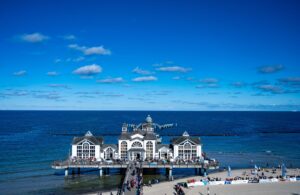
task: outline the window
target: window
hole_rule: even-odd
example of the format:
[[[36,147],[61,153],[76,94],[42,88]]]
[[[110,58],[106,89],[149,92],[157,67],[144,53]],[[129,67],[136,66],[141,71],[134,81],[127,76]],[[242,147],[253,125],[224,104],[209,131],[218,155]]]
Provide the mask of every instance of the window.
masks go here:
[[[183,144],[178,146],[178,157],[185,160],[189,160],[193,159],[197,157],[197,146],[195,145],[190,144],[192,143],[186,142]]]
[[[79,145],[77,147],[77,157],[80,157],[81,159],[82,155],[82,147],[83,146]]]
[[[146,158],[151,159],[153,159],[153,143],[150,141],[149,140],[146,144]]]
[[[127,159],[127,142],[126,141],[122,141],[121,144],[121,159]]]
[[[90,148],[90,157],[95,157],[95,146],[91,145]]]
[[[95,157],[95,145],[91,145],[87,142],[82,143],[81,145],[77,145],[77,157],[87,159],[85,158]]]
[[[143,145],[139,142],[134,142],[132,145],[133,148],[141,148],[142,146]]]

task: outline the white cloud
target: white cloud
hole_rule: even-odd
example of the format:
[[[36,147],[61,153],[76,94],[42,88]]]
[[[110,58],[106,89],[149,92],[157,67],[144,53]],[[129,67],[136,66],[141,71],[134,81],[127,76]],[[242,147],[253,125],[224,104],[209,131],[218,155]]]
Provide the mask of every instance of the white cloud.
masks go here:
[[[137,77],[133,79],[132,80],[132,81],[137,82],[153,81],[159,80],[155,77],[153,76],[147,76],[145,77]]]
[[[108,84],[115,83],[120,83],[124,82],[123,78],[122,77],[119,77],[115,78],[111,78],[99,80],[96,81],[99,83],[104,83]]]
[[[110,50],[105,48],[102,46],[88,47],[84,46],[80,46],[76,44],[70,44],[68,47],[72,49],[74,49],[80,51],[86,55],[110,55],[111,53],[111,51]]]
[[[214,78],[206,78],[201,80],[200,81],[200,82],[210,84],[214,83],[218,83],[220,81],[218,79]]]
[[[153,73],[147,70],[139,69],[141,68],[137,67],[135,69],[134,68],[132,72],[139,74],[145,75],[152,74],[153,74]]]
[[[57,76],[59,74],[57,72],[53,71],[49,72],[47,72],[47,75],[50,76]]]
[[[16,76],[22,76],[26,75],[27,72],[24,70],[20,70],[22,71],[14,72],[13,75]]]
[[[62,37],[63,39],[68,40],[75,40],[76,38],[76,36],[71,34],[67,35],[66,35]]]
[[[190,68],[186,68],[178,66],[165,66],[163,67],[156,68],[156,70],[166,72],[180,72],[184,73],[192,70]]]
[[[72,60],[75,62],[79,62],[85,60],[85,58],[83,57],[79,57]]]
[[[59,63],[63,60],[59,59],[56,59],[55,58],[54,63]]]
[[[180,80],[182,78],[178,76],[176,76],[171,79],[176,80]]]
[[[284,66],[280,64],[278,65],[272,65],[266,66],[262,66],[258,68],[258,72],[261,73],[267,74],[272,73],[278,72],[284,69]]]
[[[42,42],[49,39],[49,37],[44,35],[40,33],[33,33],[31,34],[25,34],[21,36],[21,40],[28,42],[35,43]]]
[[[102,67],[96,64],[91,64],[93,65],[89,65],[83,66],[73,71],[74,74],[76,74],[84,76],[90,76],[95,75],[102,72]]]
[[[219,86],[219,80],[215,78],[206,78],[199,81],[203,84],[196,86],[196,88],[218,88]]]
[[[67,85],[63,84],[50,84],[47,86],[55,88],[62,88],[69,89],[71,88]]]
[[[265,92],[269,92],[275,94],[279,94],[284,92],[282,88],[277,86],[271,85],[261,85],[257,87],[259,89]]]

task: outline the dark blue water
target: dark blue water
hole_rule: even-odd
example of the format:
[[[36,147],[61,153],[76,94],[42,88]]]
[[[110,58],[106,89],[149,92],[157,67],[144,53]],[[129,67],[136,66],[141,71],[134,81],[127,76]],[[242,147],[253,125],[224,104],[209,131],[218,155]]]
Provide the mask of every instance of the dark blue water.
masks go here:
[[[74,178],[64,179],[63,172],[53,170],[50,166],[52,161],[66,158],[70,149],[70,144],[73,136],[83,134],[88,130],[97,135],[105,135],[105,143],[116,143],[123,122],[138,123],[144,120],[149,113],[156,123],[177,123],[177,127],[170,129],[158,131],[166,144],[174,136],[180,135],[186,130],[192,135],[201,137],[204,151],[211,157],[219,160],[223,167],[230,165],[234,168],[242,168],[251,167],[255,164],[265,166],[267,162],[272,167],[284,162],[288,167],[300,167],[300,113],[296,112],[151,112],[117,111],[0,111],[0,194],[17,194],[21,192],[35,194],[66,194],[90,192],[97,190],[108,190],[117,186],[121,179],[116,172],[111,172],[109,176],[99,179],[94,171],[86,172]],[[176,177],[192,174],[192,171],[182,170],[175,170]]]

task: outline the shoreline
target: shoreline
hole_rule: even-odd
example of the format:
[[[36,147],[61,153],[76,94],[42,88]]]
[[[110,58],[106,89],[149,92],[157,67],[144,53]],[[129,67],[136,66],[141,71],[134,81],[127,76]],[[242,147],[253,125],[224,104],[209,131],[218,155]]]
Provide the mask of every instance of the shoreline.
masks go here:
[[[184,188],[183,189],[186,194],[207,194],[207,188],[208,186],[211,194],[223,194],[227,195],[236,194],[261,194],[263,195],[268,194],[277,194],[275,195],[298,193],[300,194],[300,181],[293,182],[289,181],[284,182],[268,183],[254,183],[231,185],[217,185],[199,186]],[[178,178],[172,181],[163,181],[157,184],[152,184],[152,187],[144,186],[143,189],[144,195],[154,195],[152,194],[161,195],[167,195],[175,193],[174,187],[177,183],[186,182],[193,179],[198,180],[208,178],[222,178],[222,180],[229,177],[227,176],[228,172],[225,170],[214,171],[205,177],[196,175]],[[238,177],[246,177],[246,175],[250,176],[252,169],[246,168],[239,169],[235,169],[231,171],[231,178]],[[281,170],[277,169],[275,174],[272,174],[271,168],[262,169],[266,176],[274,175],[275,177],[281,175]],[[294,168],[290,169],[287,169],[287,176],[292,175],[300,176],[300,168]],[[113,190],[104,192],[99,192],[84,193],[91,195],[97,195],[102,193],[102,195],[110,195],[111,192],[115,195],[118,189]],[[261,176],[262,171],[257,173]],[[245,176],[242,175],[246,172]],[[269,172],[264,172],[267,170]]]
[[[187,194],[207,194],[207,190],[208,188],[211,194],[229,194],[227,195],[236,194],[260,194],[260,192],[265,192],[261,195],[270,194],[276,194],[280,195],[283,194],[300,193],[300,181],[295,182],[285,181],[287,182],[267,183],[252,183],[232,185],[217,185],[197,186],[193,187],[183,188],[183,191]],[[193,179],[197,181],[201,179],[212,178],[220,178],[223,180],[230,177],[227,176],[227,170],[209,174],[207,177],[199,176],[191,176],[174,180],[175,181],[164,182],[157,184],[155,184],[150,187],[144,186],[144,195],[150,194],[148,195],[154,194],[159,195],[172,194],[175,192],[174,187],[177,183],[186,182]],[[246,177],[246,175],[252,177],[251,173],[251,169],[244,168],[246,169],[236,169],[231,171],[231,178],[238,177]],[[300,175],[300,168],[294,168],[292,169],[287,169],[287,175]],[[281,170],[277,170],[275,174],[271,174],[270,169],[262,169],[270,172],[263,172],[267,176],[274,175],[275,177],[280,175]],[[258,172],[260,176],[262,172]],[[245,176],[242,175],[246,172]]]

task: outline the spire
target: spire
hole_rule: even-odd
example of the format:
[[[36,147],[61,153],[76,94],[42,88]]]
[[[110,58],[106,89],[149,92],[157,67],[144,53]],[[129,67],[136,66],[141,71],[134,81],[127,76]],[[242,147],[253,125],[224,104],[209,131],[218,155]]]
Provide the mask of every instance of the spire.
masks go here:
[[[187,137],[189,137],[189,135],[187,131],[183,131],[185,132],[182,134],[182,136]]]
[[[123,123],[122,129],[122,133],[125,132],[127,132],[127,127],[129,126],[125,123]]]
[[[86,136],[93,136],[93,134],[89,131],[87,131],[85,135]]]

